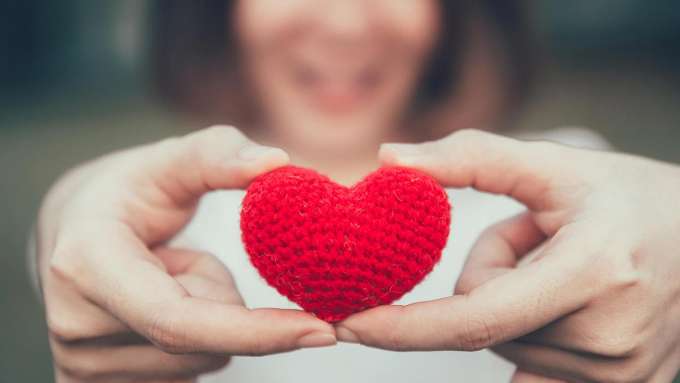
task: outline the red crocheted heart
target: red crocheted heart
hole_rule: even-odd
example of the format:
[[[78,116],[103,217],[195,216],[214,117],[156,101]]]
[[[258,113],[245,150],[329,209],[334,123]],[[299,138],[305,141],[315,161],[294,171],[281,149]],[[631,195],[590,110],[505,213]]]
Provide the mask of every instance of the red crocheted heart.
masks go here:
[[[351,188],[344,187],[311,170],[289,166],[277,169],[256,178],[251,184],[244,199],[241,214],[242,238],[252,263],[268,283],[305,310],[328,322],[340,321],[351,314],[374,306],[391,303],[409,291],[425,277],[439,260],[448,237],[450,220],[450,207],[445,191],[430,177],[420,172],[404,168],[392,167],[379,169]]]

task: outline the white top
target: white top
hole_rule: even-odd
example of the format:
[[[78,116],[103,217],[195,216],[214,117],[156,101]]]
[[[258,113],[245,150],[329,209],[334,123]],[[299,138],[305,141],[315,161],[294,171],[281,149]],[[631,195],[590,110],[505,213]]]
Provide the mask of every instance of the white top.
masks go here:
[[[262,357],[234,357],[226,369],[204,378],[200,382],[259,382],[319,383],[387,381],[393,383],[421,381],[432,382],[454,381],[475,382],[508,382],[514,370],[513,366],[488,351],[473,352],[393,352],[374,349],[359,345],[340,343],[335,347],[308,349]],[[220,191],[208,194],[202,200],[193,221],[174,239],[173,244],[212,252],[228,266],[244,299],[249,307],[298,308],[266,283],[250,263],[240,238],[239,217],[243,191]],[[404,304],[450,296],[469,250],[482,231],[493,223],[520,212],[524,207],[507,197],[480,193],[470,189],[448,190],[452,211],[451,233],[440,262],[422,283],[395,303]],[[577,145],[599,148],[607,146],[598,136],[581,129],[567,128],[550,132],[540,137]]]

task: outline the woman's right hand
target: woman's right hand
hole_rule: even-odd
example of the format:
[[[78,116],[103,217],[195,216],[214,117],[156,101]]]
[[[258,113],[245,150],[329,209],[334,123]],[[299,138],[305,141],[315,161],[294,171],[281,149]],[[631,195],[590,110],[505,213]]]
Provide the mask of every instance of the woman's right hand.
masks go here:
[[[227,269],[212,255],[185,249],[163,247],[192,217],[199,198],[209,190],[243,188],[257,175],[287,163],[288,157],[282,150],[256,145],[233,127],[214,127],[184,136],[108,155],[70,171],[53,186],[43,202],[37,227],[38,267],[58,382],[102,381],[121,382],[192,380],[202,373],[219,369],[227,363],[230,355],[262,355],[309,347],[332,345],[336,342],[333,327],[309,314],[296,310],[246,308]]]

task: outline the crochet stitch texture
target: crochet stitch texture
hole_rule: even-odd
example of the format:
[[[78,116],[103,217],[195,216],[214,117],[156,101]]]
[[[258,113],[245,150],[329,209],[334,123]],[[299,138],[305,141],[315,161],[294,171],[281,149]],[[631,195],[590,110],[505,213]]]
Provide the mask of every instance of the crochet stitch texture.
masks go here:
[[[269,285],[307,311],[328,322],[339,321],[354,313],[379,305],[389,304],[409,291],[425,277],[439,260],[449,234],[450,206],[445,191],[435,180],[421,172],[401,167],[387,167],[379,169],[351,188],[344,187],[309,169],[286,166],[259,176],[250,184],[242,204],[241,217],[242,238],[252,263]]]

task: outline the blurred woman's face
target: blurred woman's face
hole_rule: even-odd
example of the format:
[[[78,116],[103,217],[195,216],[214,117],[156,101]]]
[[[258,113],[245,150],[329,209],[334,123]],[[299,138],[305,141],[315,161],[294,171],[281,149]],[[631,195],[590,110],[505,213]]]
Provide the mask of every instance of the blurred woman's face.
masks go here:
[[[277,138],[302,149],[345,152],[371,145],[386,138],[398,125],[437,37],[439,22],[437,2],[432,0],[246,0],[238,3],[235,24],[249,78],[260,100],[266,125]]]

